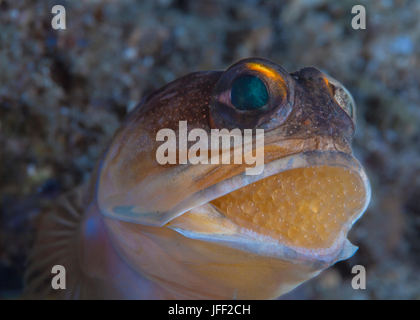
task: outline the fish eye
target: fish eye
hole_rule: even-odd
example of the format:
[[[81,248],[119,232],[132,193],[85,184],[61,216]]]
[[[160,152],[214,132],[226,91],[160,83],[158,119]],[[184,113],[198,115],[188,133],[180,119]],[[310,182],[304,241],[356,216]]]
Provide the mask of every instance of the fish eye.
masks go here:
[[[258,77],[251,75],[243,76],[234,81],[231,91],[231,100],[233,104],[237,109],[242,110],[251,110],[258,109],[266,105],[269,101],[269,97],[267,89],[264,83]]]
[[[336,80],[328,76],[325,79],[329,90],[331,94],[337,103],[352,119],[355,123],[355,114],[356,108],[354,100],[352,96],[348,90],[340,83]]]
[[[294,98],[294,83],[289,73],[278,65],[268,60],[257,58],[248,58],[240,61],[234,64],[221,74],[213,89],[210,101],[210,121],[215,128],[226,128],[231,129],[235,128],[246,129],[262,128],[269,130],[276,128],[284,122],[291,112],[293,108]]]
[[[351,95],[345,88],[341,87],[334,87],[334,92],[333,96],[336,101],[345,112],[353,119],[354,117],[354,101]]]

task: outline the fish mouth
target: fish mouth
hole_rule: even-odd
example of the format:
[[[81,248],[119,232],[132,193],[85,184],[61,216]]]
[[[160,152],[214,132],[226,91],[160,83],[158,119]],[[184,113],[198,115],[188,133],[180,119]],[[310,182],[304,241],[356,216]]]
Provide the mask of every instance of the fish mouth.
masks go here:
[[[331,259],[346,259],[357,250],[347,240],[347,234],[353,224],[358,220],[365,210],[370,200],[371,193],[369,181],[360,163],[349,154],[329,150],[327,151],[309,151],[285,157],[266,163],[264,173],[258,176],[246,176],[242,174],[224,180],[204,190],[209,200],[172,220],[165,225],[189,237],[209,241],[224,242],[228,245],[272,256],[284,255],[285,251],[296,252],[307,257],[331,257]],[[222,196],[220,190],[224,190]]]

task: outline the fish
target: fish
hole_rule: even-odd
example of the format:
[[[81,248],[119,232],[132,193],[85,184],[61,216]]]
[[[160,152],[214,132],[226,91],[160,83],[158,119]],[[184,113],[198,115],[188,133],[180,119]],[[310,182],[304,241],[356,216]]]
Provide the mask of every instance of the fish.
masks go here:
[[[348,90],[336,80],[314,67],[306,67],[290,73],[276,63],[260,58],[249,58],[239,61],[223,71],[202,71],[188,74],[146,95],[132,111],[128,113],[104,150],[89,181],[59,198],[56,207],[43,217],[39,224],[25,275],[25,298],[34,299],[276,299],[333,265],[354,255],[358,249],[346,239],[350,229],[366,210],[371,196],[369,180],[362,166],[353,155],[351,144],[356,128],[356,108],[354,100]],[[233,130],[263,132],[263,145],[257,149],[257,134],[248,144],[248,152],[263,152],[263,165],[242,161],[200,161],[212,152],[211,133],[215,130],[224,131],[230,139],[226,148],[229,160],[234,158],[234,141]],[[160,130],[172,130],[177,140],[175,155],[181,157],[181,140],[191,152],[198,138],[188,140],[180,128],[185,124],[188,131],[206,133],[202,145],[184,159],[163,163],[157,160],[158,149],[170,138],[158,138]],[[63,266],[65,288],[54,289],[52,285],[55,276],[52,272],[53,266]],[[243,152],[237,159],[244,160],[245,153],[245,138],[239,145],[244,147]],[[246,169],[261,168],[250,175]],[[174,150],[168,147],[163,156]]]

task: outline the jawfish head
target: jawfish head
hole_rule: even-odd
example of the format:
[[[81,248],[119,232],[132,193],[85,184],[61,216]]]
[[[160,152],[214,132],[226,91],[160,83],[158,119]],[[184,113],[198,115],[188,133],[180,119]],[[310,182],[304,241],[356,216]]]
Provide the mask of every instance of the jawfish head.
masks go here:
[[[350,143],[355,131],[355,104],[347,90],[335,80],[314,68],[305,68],[290,74],[272,62],[261,59],[245,59],[223,71],[193,73],[177,80],[148,95],[126,118],[105,152],[97,185],[98,204],[116,250],[136,271],[179,297],[188,298],[218,298],[259,299],[276,298],[316,275],[336,262],[351,257],[357,249],[347,239],[347,233],[364,212],[370,200],[370,185],[362,166],[353,156]],[[161,143],[156,138],[160,129],[172,129],[177,142],[176,147],[184,140],[189,150],[198,140],[189,141],[188,134],[180,129],[180,121],[187,121],[187,133],[197,128],[208,134],[195,157],[210,154],[212,129],[264,130],[263,170],[254,176],[245,173],[250,164],[231,161],[227,163],[194,163],[190,161],[161,164],[155,158]],[[233,138],[228,148],[231,160],[235,158]],[[174,151],[178,161],[181,153],[168,147],[167,153]]]

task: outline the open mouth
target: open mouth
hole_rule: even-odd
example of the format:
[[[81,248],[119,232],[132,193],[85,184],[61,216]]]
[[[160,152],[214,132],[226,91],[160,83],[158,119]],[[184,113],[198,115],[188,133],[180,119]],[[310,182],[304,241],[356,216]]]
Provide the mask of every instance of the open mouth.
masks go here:
[[[295,246],[309,249],[328,248],[342,232],[346,233],[365,206],[367,193],[363,181],[357,173],[344,167],[323,165],[292,169],[270,176],[229,193],[210,202],[234,223],[241,227],[249,229],[263,235],[267,235],[282,242],[287,246]]]

